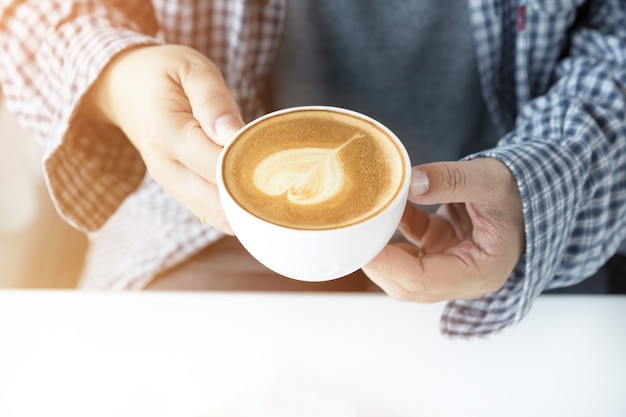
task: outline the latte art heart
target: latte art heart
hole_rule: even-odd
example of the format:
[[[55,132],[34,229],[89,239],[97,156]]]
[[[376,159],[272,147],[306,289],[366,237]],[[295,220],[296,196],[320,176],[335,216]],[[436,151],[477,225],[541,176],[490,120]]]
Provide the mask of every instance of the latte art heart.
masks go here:
[[[297,229],[321,230],[346,227],[373,217],[387,206],[398,192],[405,170],[399,149],[387,134],[374,124],[353,115],[322,109],[308,109],[275,114],[247,126],[223,154],[224,163],[221,170],[227,190],[242,208],[257,217],[280,226]]]
[[[339,193],[344,183],[344,174],[338,152],[348,143],[355,139],[364,137],[361,135],[356,135],[347,142],[336,148],[300,148],[288,149],[271,155],[264,159],[257,167],[254,173],[253,180],[256,187],[261,191],[270,196],[277,196],[285,194],[289,201],[298,204],[308,205],[323,202]]]
[[[289,201],[298,204],[308,205],[322,202],[336,195],[341,189],[344,182],[344,175],[341,161],[339,157],[339,151],[348,143],[355,139],[364,137],[361,135],[356,135],[337,148],[300,148],[288,149],[269,156],[258,165],[254,173],[253,179],[254,183],[259,190],[270,196],[277,196],[285,194]]]

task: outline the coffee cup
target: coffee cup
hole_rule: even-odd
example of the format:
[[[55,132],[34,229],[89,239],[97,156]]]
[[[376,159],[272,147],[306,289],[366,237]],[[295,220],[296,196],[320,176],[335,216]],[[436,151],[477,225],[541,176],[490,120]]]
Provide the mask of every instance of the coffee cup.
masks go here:
[[[324,106],[305,106],[285,109],[267,114],[249,123],[239,130],[225,146],[219,158],[217,168],[217,184],[225,215],[235,235],[250,254],[270,269],[286,277],[304,281],[327,281],[345,276],[361,268],[381,251],[394,234],[404,211],[408,195],[411,165],[407,151],[393,132],[371,117],[346,109]]]

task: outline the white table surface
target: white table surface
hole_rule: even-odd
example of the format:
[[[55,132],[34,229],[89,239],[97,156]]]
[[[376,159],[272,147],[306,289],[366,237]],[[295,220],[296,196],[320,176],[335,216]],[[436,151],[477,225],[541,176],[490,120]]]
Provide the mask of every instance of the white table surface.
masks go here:
[[[213,293],[95,293],[64,291],[0,291],[0,416],[132,416],[255,417],[344,416],[373,417],[460,416],[626,416],[626,297],[542,296],[524,322],[500,336],[485,340],[452,341],[439,335],[438,322],[443,305],[420,305],[396,302],[383,295],[356,295]]]

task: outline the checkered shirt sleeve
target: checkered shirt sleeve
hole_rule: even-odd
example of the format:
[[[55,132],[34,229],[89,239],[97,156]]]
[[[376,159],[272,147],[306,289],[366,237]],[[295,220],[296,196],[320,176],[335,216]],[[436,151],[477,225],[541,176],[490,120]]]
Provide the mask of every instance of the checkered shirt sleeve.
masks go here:
[[[96,0],[50,1],[0,0],[0,81],[7,106],[44,146],[44,173],[57,209],[68,222],[80,230],[91,232],[100,229],[128,197],[142,182],[146,171],[139,154],[118,128],[87,123],[77,114],[81,98],[106,65],[116,54],[129,47],[142,44],[172,43],[188,45],[211,57],[221,69],[247,121],[263,113],[258,98],[261,92],[259,79],[271,62],[283,0],[225,0],[203,1],[171,0]]]
[[[583,5],[581,1],[569,0],[560,3],[566,9],[560,10],[553,2],[529,1],[518,13],[523,22],[518,22],[518,47],[527,48],[537,68],[550,69],[550,62],[557,61],[552,80],[542,74],[530,74],[529,79],[522,77],[533,64],[516,57],[517,95],[520,108],[514,128],[501,140],[497,148],[472,156],[499,158],[510,168],[517,179],[523,202],[526,232],[526,255],[501,290],[477,300],[457,300],[449,303],[442,318],[442,332],[453,337],[469,337],[493,334],[517,323],[530,311],[533,302],[544,289],[571,285],[594,273],[615,252],[626,237],[626,3],[622,0],[595,1]],[[563,46],[568,52],[566,58],[555,61],[554,44]],[[586,13],[580,24],[573,23],[577,6]],[[567,45],[564,38],[568,25],[577,25]],[[541,95],[542,83],[550,87]],[[523,98],[524,94],[532,96],[527,102]]]
[[[167,195],[147,174],[140,187],[126,199],[97,232],[90,234],[92,244],[83,271],[81,287],[88,289],[141,289],[158,276],[177,266],[220,237],[222,233],[201,223],[195,215],[181,204]],[[259,98],[262,86],[261,78],[267,73],[278,39],[284,0],[211,0],[203,1],[173,0],[153,0],[160,35],[167,43],[188,45],[210,57],[220,69],[238,103],[244,119],[249,120],[262,113]]]
[[[157,24],[150,1],[80,1],[2,0],[0,12],[0,83],[7,106],[44,146],[45,176],[57,206],[68,222],[81,229],[90,231],[99,228],[121,203],[142,181],[145,170],[138,153],[118,130],[109,127],[89,125],[74,117],[81,98],[103,68],[115,54],[133,45],[159,43],[156,38]]]

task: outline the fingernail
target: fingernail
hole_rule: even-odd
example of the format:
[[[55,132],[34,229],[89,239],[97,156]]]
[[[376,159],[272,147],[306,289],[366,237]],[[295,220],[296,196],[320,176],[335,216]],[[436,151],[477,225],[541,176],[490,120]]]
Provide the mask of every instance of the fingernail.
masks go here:
[[[429,188],[429,180],[427,175],[424,170],[416,169],[412,171],[410,187],[411,194],[414,196],[420,196],[428,192]]]
[[[231,114],[226,114],[217,118],[214,125],[215,131],[217,137],[217,141],[221,144],[225,144],[235,133],[240,128],[242,124],[240,120],[236,117]]]

